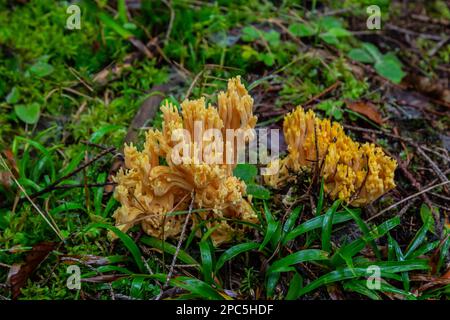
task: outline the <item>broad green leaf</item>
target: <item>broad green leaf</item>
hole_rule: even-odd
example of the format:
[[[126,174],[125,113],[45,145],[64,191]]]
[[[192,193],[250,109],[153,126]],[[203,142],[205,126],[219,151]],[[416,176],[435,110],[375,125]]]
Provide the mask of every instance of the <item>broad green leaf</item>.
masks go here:
[[[239,178],[247,184],[249,184],[253,182],[255,177],[257,176],[258,170],[256,166],[252,164],[239,164],[234,168],[233,173],[234,176]]]
[[[257,199],[267,200],[270,199],[270,191],[261,185],[253,184],[253,183],[247,185],[247,194],[252,196]]]
[[[386,60],[382,59],[381,61],[375,63],[374,67],[378,74],[390,80],[395,83],[399,84],[405,75],[400,66],[391,60]]]
[[[294,23],[289,26],[289,31],[294,35],[300,37],[306,37],[315,35],[317,32],[314,27],[313,27],[310,25],[302,23]]]
[[[371,43],[364,42],[362,45],[363,49],[364,49],[371,55],[375,62],[377,62],[381,60],[382,59],[382,55],[378,48],[374,45]]]
[[[35,75],[38,77],[44,77],[53,73],[54,69],[54,67],[46,62],[38,61],[32,66],[31,66],[29,70],[31,74]]]
[[[375,61],[373,57],[367,52],[368,51],[363,49],[357,48],[350,50],[350,52],[348,54],[349,57],[354,60],[357,61],[364,63],[374,63]]]
[[[342,21],[339,19],[335,17],[331,16],[324,16],[320,18],[319,23],[321,30],[329,30],[333,28],[343,28]]]
[[[254,41],[260,38],[260,34],[258,30],[255,27],[251,26],[247,26],[242,29],[242,35],[241,37],[243,41],[245,41],[249,42]]]
[[[351,34],[346,30],[342,28],[331,28],[326,32],[319,35],[319,37],[327,43],[335,45],[339,43],[339,38],[344,37],[350,36]]]
[[[14,106],[14,110],[19,119],[28,124],[34,124],[38,122],[40,115],[40,105],[36,102],[29,104],[25,105],[23,104],[19,104]]]
[[[9,104],[14,104],[18,102],[20,98],[20,91],[18,87],[14,86],[11,90],[6,97],[6,102]]]
[[[271,47],[275,47],[279,46],[280,42],[280,33],[274,30],[271,30],[268,32],[263,33],[263,35],[264,39],[268,42]]]
[[[263,53],[265,52],[258,54],[258,56],[259,60],[263,61],[265,65],[270,67],[271,66],[275,63],[275,58],[273,53]]]

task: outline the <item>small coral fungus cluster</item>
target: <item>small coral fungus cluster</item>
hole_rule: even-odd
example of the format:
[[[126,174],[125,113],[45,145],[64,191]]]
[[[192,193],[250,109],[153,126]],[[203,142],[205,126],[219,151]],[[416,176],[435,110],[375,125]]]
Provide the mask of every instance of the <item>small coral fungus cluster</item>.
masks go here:
[[[396,167],[396,161],[385,155],[381,148],[369,143],[361,144],[354,141],[344,133],[342,126],[335,122],[331,123],[328,119],[320,120],[310,109],[306,114],[303,108],[299,107],[284,118],[283,128],[285,139],[288,145],[288,157],[271,165],[278,165],[280,169],[278,175],[264,177],[268,185],[277,186],[290,179],[289,172],[298,172],[303,170],[315,172],[324,179],[324,191],[333,199],[338,198],[354,206],[359,206],[367,204],[373,201],[395,186],[394,179],[394,171]]]
[[[117,228],[125,231],[139,222],[147,234],[160,238],[177,237],[181,232],[188,210],[193,214],[189,224],[193,231],[202,221],[206,228],[214,230],[210,236],[216,244],[228,241],[235,235],[243,232],[243,225],[235,222],[258,222],[257,216],[246,198],[246,184],[232,175],[237,155],[236,137],[224,139],[229,130],[253,130],[256,124],[256,117],[252,114],[253,100],[238,78],[229,79],[227,91],[219,93],[217,108],[206,104],[204,98],[184,101],[181,105],[181,111],[169,102],[162,107],[163,123],[162,130],[148,130],[143,150],[139,151],[133,144],[125,147],[125,166],[115,178],[117,185],[114,195],[121,205],[114,214]],[[274,160],[271,165],[278,165],[280,169],[277,174],[264,177],[265,182],[276,188],[294,177],[290,172],[309,171],[324,178],[324,191],[333,199],[338,198],[356,206],[365,205],[395,186],[393,178],[396,162],[385,155],[381,149],[371,144],[360,144],[347,137],[339,124],[317,118],[312,111],[305,112],[300,106],[286,117],[284,123],[284,133],[288,146],[287,158]],[[202,156],[204,150],[209,150],[208,156],[220,161],[206,161]],[[248,134],[245,143],[254,138],[254,134]]]
[[[199,160],[198,148],[201,143],[205,150],[214,142],[202,138],[208,129],[216,129],[224,134],[227,129],[253,129],[256,123],[256,118],[252,113],[253,101],[238,78],[229,80],[227,92],[221,92],[218,96],[218,108],[205,104],[205,99],[183,101],[181,105],[182,111],[178,111],[177,107],[168,103],[161,108],[163,115],[163,131],[155,130],[148,131],[143,151],[138,151],[134,145],[125,146],[125,170],[121,170],[114,180],[118,183],[114,196],[120,201],[121,206],[115,213],[116,225],[124,232],[139,221],[147,234],[160,238],[175,237],[180,234],[186,215],[179,212],[188,210],[191,204],[199,209],[192,214],[192,229],[203,221],[208,229],[213,228],[212,238],[215,243],[221,243],[229,240],[242,229],[229,221],[236,220],[256,222],[258,218],[245,198],[246,185],[231,174],[234,167],[233,161],[220,161],[211,165]],[[232,144],[215,149],[215,155],[225,159],[227,153],[235,152]],[[180,128],[184,133],[181,137],[188,140],[178,141]],[[196,137],[202,137],[200,141],[195,141]]]

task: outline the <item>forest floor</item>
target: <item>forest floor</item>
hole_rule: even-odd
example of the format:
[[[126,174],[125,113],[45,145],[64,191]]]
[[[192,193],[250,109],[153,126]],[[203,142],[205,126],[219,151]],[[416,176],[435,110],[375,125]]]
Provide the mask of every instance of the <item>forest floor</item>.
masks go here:
[[[292,1],[219,1],[215,4],[198,1],[116,1],[81,1],[81,29],[67,30],[67,3],[48,0],[0,1],[0,299],[382,299],[450,299],[450,233],[449,208],[450,94],[448,82],[450,70],[450,9],[445,1],[435,0],[420,4],[406,1],[371,0],[381,8],[381,30],[368,30],[365,1]],[[178,106],[183,99],[204,97],[215,103],[217,91],[226,90],[226,80],[240,74],[253,99],[259,128],[282,129],[283,116],[299,105],[342,124],[347,134],[357,141],[369,141],[379,146],[399,164],[395,174],[396,188],[363,209],[337,206],[321,192],[321,184],[306,180],[289,190],[289,202],[284,191],[263,187],[253,195],[252,204],[262,220],[243,237],[223,246],[214,246],[207,237],[197,238],[192,230],[185,239],[161,241],[144,234],[138,225],[125,234],[115,230],[112,215],[119,205],[113,196],[112,177],[123,164],[124,142],[142,146],[147,127],[161,128],[160,105],[168,100]],[[377,266],[382,275],[380,288],[366,286],[367,266]],[[81,269],[81,290],[70,288],[71,265]],[[326,258],[308,259],[304,254],[325,252]],[[106,236],[109,229],[121,238],[113,242]],[[335,214],[340,218],[326,226],[325,219]],[[261,185],[261,176],[254,175],[249,179]]]

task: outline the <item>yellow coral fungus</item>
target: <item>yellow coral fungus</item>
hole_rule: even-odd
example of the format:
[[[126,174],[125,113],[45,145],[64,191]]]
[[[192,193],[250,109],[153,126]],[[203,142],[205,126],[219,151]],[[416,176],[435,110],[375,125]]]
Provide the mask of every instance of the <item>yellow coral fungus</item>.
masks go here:
[[[394,173],[396,166],[396,161],[385,155],[381,148],[367,143],[361,145],[345,135],[342,126],[335,122],[331,123],[328,119],[321,120],[310,110],[306,112],[300,106],[284,118],[283,128],[285,139],[288,145],[288,154],[286,158],[273,164],[281,167],[278,175],[265,177],[265,182],[274,187],[281,184],[289,178],[289,170],[296,172],[307,170],[318,173],[324,180],[324,191],[333,199],[338,198],[351,204],[357,206],[365,205],[373,201],[389,190],[395,187],[394,178]]]
[[[161,238],[174,237],[180,234],[186,215],[172,213],[187,210],[192,202],[198,210],[192,216],[192,227],[205,220],[208,227],[215,228],[211,237],[215,243],[221,243],[229,240],[237,232],[242,231],[229,223],[229,219],[241,220],[249,222],[256,222],[258,218],[245,198],[246,184],[230,174],[235,165],[234,161],[226,162],[227,154],[231,153],[234,160],[237,152],[234,143],[228,144],[216,134],[225,134],[227,129],[254,129],[257,119],[252,113],[253,101],[238,77],[229,80],[227,92],[221,92],[218,97],[218,108],[206,106],[204,98],[184,101],[181,105],[181,114],[174,105],[168,103],[161,108],[163,115],[163,131],[151,130],[147,132],[145,145],[141,152],[132,145],[125,147],[125,170],[121,170],[115,178],[117,185],[114,195],[121,205],[114,214],[117,227],[124,232],[140,221],[145,232],[150,235]],[[206,160],[204,156],[221,160],[217,162]],[[164,159],[164,165],[159,159]]]

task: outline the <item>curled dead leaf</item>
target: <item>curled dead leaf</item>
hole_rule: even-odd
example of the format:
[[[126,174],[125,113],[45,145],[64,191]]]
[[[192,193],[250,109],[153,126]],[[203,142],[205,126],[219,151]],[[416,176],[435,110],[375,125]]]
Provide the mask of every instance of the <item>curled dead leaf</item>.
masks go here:
[[[42,242],[32,247],[32,248],[25,257],[25,261],[22,263],[15,264],[11,267],[6,281],[10,284],[12,292],[12,298],[17,299],[21,292],[21,288],[25,285],[27,280],[41,263],[43,262],[50,252],[54,250],[56,246],[56,242]]]
[[[383,120],[381,115],[378,109],[374,104],[370,102],[360,101],[356,101],[354,102],[349,102],[347,103],[347,107],[351,110],[365,116],[366,117],[374,122],[379,125],[382,125],[384,121]]]

